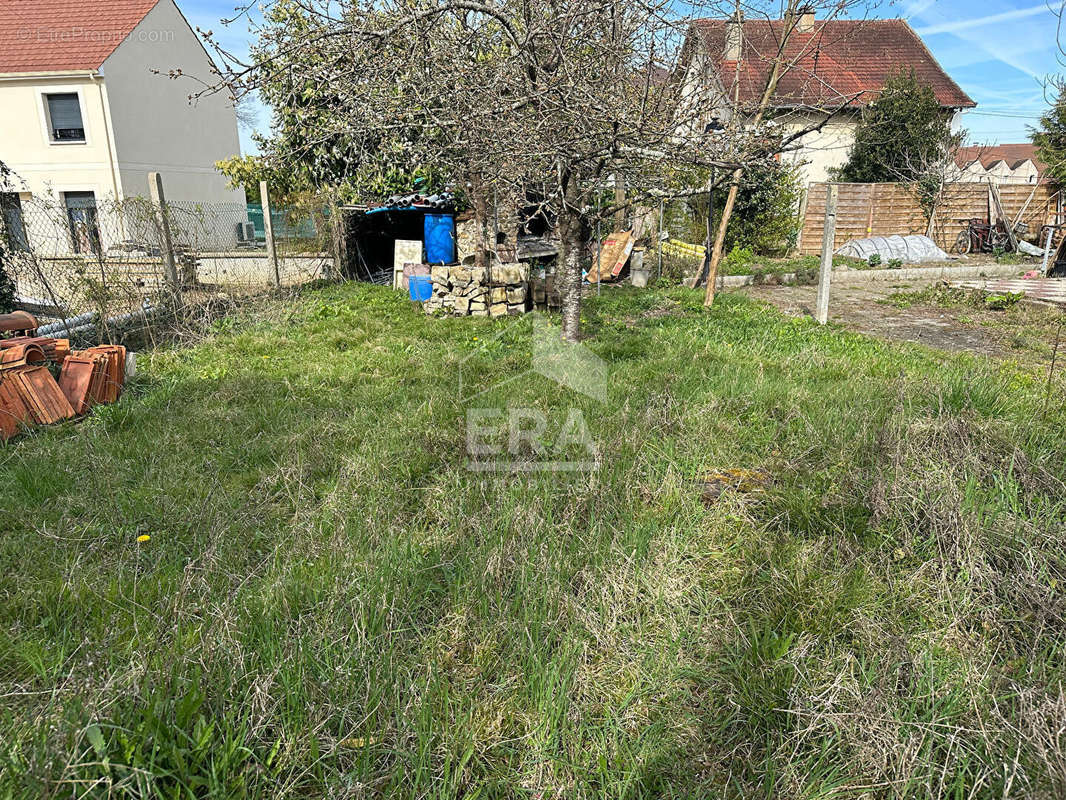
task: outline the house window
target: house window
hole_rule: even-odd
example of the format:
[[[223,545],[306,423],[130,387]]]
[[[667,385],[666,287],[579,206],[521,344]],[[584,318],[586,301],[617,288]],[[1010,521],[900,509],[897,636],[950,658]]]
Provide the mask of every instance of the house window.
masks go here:
[[[50,136],[53,142],[85,142],[85,134],[78,93],[58,93],[45,95],[47,106]]]
[[[90,191],[71,191],[63,194],[74,252],[85,254],[100,254],[100,238],[96,202],[94,193]]]
[[[20,197],[16,192],[0,192],[0,215],[7,245],[14,251],[29,251],[29,244],[25,228]]]

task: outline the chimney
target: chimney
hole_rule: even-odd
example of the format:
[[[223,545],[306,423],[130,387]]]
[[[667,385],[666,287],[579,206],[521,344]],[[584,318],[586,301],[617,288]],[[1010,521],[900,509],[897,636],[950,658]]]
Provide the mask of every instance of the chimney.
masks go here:
[[[815,14],[814,7],[809,5],[804,5],[797,8],[797,14],[798,18],[796,28],[796,33],[810,33],[814,31],[815,25]]]
[[[724,56],[724,60],[729,61],[738,61],[741,59],[743,39],[743,15],[739,7],[734,14],[726,23],[726,30]]]

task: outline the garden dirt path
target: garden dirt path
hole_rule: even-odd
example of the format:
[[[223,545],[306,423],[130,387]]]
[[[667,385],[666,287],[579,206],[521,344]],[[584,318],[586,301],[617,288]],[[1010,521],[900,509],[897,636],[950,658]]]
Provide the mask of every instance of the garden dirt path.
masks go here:
[[[1021,358],[1028,361],[1044,361],[1039,357],[1054,340],[1054,312],[1042,307],[1020,305],[1007,312],[992,311],[965,305],[946,307],[918,303],[906,308],[899,308],[884,301],[895,292],[917,291],[930,284],[909,284],[905,287],[880,284],[836,286],[831,291],[829,319],[851,330],[889,340],[914,342],[943,350],[973,352],[1000,358]],[[815,286],[787,286],[759,285],[737,290],[771,304],[789,315],[813,315],[817,290]]]

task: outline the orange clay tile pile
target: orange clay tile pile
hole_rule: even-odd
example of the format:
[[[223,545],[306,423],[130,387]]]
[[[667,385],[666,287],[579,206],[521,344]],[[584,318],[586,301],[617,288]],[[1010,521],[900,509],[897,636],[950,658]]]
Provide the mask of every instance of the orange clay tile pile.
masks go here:
[[[87,414],[94,405],[112,403],[118,399],[125,381],[126,347],[114,345],[100,345],[80,351],[71,351],[68,339],[33,336],[38,326],[35,317],[24,312],[0,315],[0,443],[37,425],[47,425]]]

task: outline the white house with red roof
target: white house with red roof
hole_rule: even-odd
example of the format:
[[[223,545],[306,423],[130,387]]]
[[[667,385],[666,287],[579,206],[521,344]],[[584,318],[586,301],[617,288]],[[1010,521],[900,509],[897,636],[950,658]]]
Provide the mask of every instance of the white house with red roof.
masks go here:
[[[990,179],[997,183],[1022,183],[1031,184],[1047,182],[1046,168],[1037,153],[1035,144],[1030,143],[1007,143],[996,145],[977,145],[958,148],[955,157],[955,163],[959,170],[957,179],[966,182],[986,182]]]
[[[230,190],[214,162],[239,153],[236,113],[228,97],[218,93],[190,103],[191,81],[168,78],[172,69],[210,81],[214,64],[173,0],[0,0],[0,159],[16,173],[19,198],[50,194],[69,211],[93,207],[104,199],[148,195],[147,176],[153,170],[163,175],[167,200],[244,204],[243,193]],[[11,210],[12,194],[7,195],[6,209]]]
[[[804,183],[829,180],[833,170],[846,164],[863,108],[878,96],[890,76],[900,70],[913,70],[918,81],[931,87],[946,115],[977,105],[944,71],[915,32],[903,19],[850,20],[838,19],[818,20],[810,11],[802,11],[793,19],[703,19],[695,22],[686,43],[686,79],[715,89],[720,101],[707,115],[726,124],[732,117],[737,100],[741,115],[750,115],[758,105],[767,84],[767,78],[787,30],[791,31],[783,51],[784,70],[771,104],[776,120],[795,132],[823,122],[820,130],[806,134],[786,156],[799,166]]]

